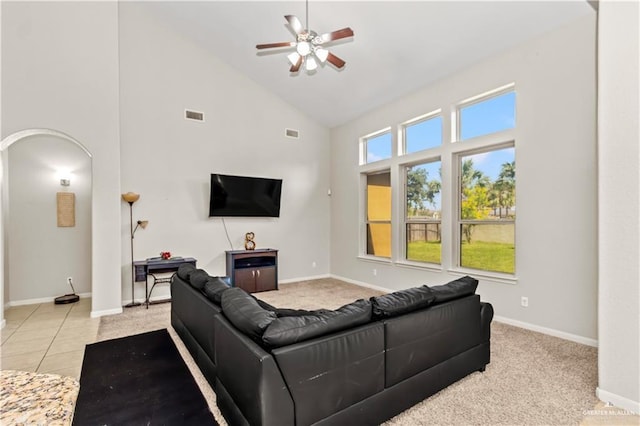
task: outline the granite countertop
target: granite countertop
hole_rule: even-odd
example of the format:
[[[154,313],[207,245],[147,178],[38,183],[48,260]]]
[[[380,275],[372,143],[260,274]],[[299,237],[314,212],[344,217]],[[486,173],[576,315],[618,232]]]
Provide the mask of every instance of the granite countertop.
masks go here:
[[[0,375],[0,425],[71,425],[76,401],[79,389],[79,382],[73,378],[51,374],[6,370],[1,370]]]

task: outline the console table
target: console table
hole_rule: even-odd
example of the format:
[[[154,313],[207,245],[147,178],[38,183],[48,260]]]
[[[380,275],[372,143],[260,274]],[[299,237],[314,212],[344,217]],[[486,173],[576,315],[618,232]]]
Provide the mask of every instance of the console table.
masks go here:
[[[171,272],[175,272],[183,264],[191,264],[195,266],[197,261],[195,258],[189,257],[185,258],[178,257],[165,260],[153,258],[134,262],[135,274],[135,281],[138,282],[145,281],[145,303],[148,310],[151,293],[156,285],[157,284],[165,284],[170,283],[171,277],[157,277],[155,274]],[[148,290],[148,278],[150,275],[153,279],[153,283],[150,290]]]
[[[257,249],[255,250],[238,250],[226,251],[226,274],[230,279],[232,285],[241,288],[250,293],[263,291],[278,290],[277,267],[277,258],[278,250],[272,249]]]

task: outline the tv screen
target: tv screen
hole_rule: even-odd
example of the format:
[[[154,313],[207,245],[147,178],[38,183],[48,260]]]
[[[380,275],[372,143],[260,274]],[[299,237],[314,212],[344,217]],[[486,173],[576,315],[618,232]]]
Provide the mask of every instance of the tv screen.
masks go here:
[[[282,180],[276,179],[216,174],[211,174],[211,186],[209,212],[209,217],[228,217],[232,216],[241,217],[279,217],[281,196]]]

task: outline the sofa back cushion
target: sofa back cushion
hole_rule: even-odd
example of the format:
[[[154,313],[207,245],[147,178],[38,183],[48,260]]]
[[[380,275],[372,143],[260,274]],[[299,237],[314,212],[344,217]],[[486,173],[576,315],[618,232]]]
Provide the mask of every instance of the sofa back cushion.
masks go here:
[[[422,286],[398,291],[384,295],[370,298],[372,305],[373,314],[374,318],[389,318],[417,310],[425,308],[432,304],[435,298],[430,288],[426,286]]]
[[[470,295],[475,293],[478,284],[478,280],[469,276],[465,276],[443,285],[430,287],[430,289],[435,298],[434,303],[443,303],[448,301]]]
[[[385,386],[390,387],[421,372],[433,367],[480,344],[482,340],[480,309],[480,299],[478,295],[472,295],[400,316],[384,320],[386,342],[385,375]]]
[[[294,402],[295,418],[295,425],[307,425],[314,424],[371,396],[382,391],[384,387],[384,330],[381,322],[374,322],[325,336],[272,350]]]
[[[202,292],[194,288],[186,281],[182,279],[176,273],[171,280],[171,322],[173,327],[181,334],[182,338],[186,343],[185,331],[192,337],[203,350],[211,361],[215,363],[214,356],[215,340],[212,331],[212,321],[214,317],[220,315],[221,309],[218,305],[211,303]]]
[[[298,311],[296,316],[282,316],[278,318],[269,325],[262,336],[262,340],[266,346],[273,348],[284,346],[360,325],[369,322],[372,316],[371,302],[361,299],[346,305],[334,311],[325,310],[306,313]]]
[[[218,305],[222,304],[221,303],[222,295],[224,291],[230,289],[230,286],[226,283],[224,279],[220,277],[209,277],[205,283],[202,290],[207,298],[211,301]]]
[[[248,336],[255,340],[260,341],[265,329],[277,318],[275,313],[266,310],[259,306],[255,299],[243,290],[237,287],[226,290],[222,293],[221,302],[222,312],[236,328]]]
[[[203,289],[205,284],[209,278],[211,278],[207,272],[201,269],[197,269],[191,272],[189,281],[191,285],[195,288],[199,290]]]
[[[196,270],[196,268],[193,264],[187,263],[183,263],[178,267],[177,274],[180,278],[186,282],[189,282],[191,273]]]

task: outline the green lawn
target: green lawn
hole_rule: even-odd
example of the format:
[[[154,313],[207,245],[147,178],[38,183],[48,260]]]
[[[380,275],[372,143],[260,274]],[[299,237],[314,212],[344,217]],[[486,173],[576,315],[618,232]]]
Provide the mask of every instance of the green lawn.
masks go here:
[[[463,242],[462,247],[461,262],[461,266],[476,269],[508,273],[513,273],[515,269],[515,248],[513,244],[484,242],[480,241],[474,241],[470,244]],[[407,249],[407,256],[408,260],[427,262],[441,264],[441,242],[428,242],[418,241],[409,243]]]
[[[469,244],[464,241],[462,245],[461,262],[461,266],[470,268],[509,273],[514,273],[515,267],[515,249],[514,244],[485,242],[481,241],[474,241]]]
[[[407,249],[407,259],[409,260],[426,262],[440,264],[441,262],[441,242],[431,242],[417,241],[415,242],[409,242]]]

